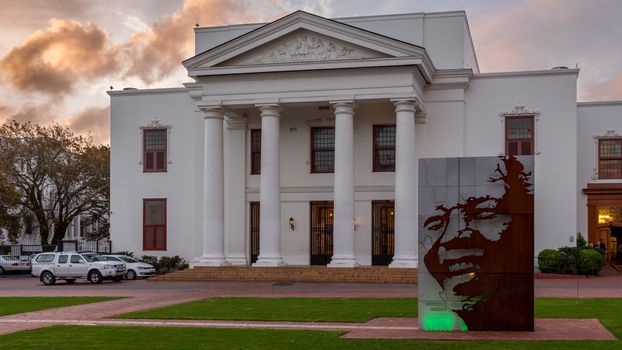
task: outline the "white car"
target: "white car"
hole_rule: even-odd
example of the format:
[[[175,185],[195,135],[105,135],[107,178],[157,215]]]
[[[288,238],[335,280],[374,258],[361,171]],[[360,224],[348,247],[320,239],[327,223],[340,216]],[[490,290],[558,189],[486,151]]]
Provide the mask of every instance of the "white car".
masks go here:
[[[17,257],[4,255],[0,257],[0,276],[6,272],[11,271],[30,271],[30,262],[26,261],[22,261]]]
[[[97,254],[93,253],[63,252],[55,252],[53,253],[42,253],[35,256],[32,261],[32,275],[39,278],[45,285],[54,285],[57,279],[62,279],[69,283],[74,283],[76,279],[85,278],[95,284],[101,283],[105,279],[110,279],[114,282],[120,282],[127,271],[124,263],[114,263],[101,260],[101,256]]]
[[[127,268],[126,279],[133,280],[139,278],[148,278],[156,274],[155,268],[150,264],[145,263],[137,260],[131,257],[123,255],[106,255],[101,257],[103,260],[111,262],[124,262]]]

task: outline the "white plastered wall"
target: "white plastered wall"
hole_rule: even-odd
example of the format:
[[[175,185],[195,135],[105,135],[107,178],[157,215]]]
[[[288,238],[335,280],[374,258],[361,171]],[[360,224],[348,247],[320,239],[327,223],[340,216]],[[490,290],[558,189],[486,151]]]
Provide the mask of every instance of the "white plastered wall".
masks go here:
[[[618,183],[622,182],[620,179],[609,179],[601,180],[596,178],[597,161],[598,153],[596,136],[606,134],[608,130],[612,130],[615,134],[622,135],[622,101],[613,101],[611,102],[590,102],[578,104],[578,122],[577,139],[578,144],[577,161],[578,165],[577,172],[578,181],[577,192],[577,224],[578,230],[587,239],[588,228],[587,227],[587,197],[582,190],[587,187],[587,183]]]
[[[560,71],[479,75],[473,78],[466,92],[465,112],[465,156],[484,156],[497,155],[504,150],[503,135],[503,125],[499,113],[512,110],[516,104],[522,103],[527,110],[538,110],[541,114],[536,123],[535,188],[535,254],[545,248],[555,248],[566,245],[573,245],[577,227],[575,218],[577,198],[577,158],[577,123],[576,86],[577,70]]]
[[[111,95],[111,215],[110,219],[113,250],[126,250],[134,252],[135,256],[148,255],[179,255],[187,259],[194,257],[200,252],[200,217],[196,208],[202,192],[202,185],[198,186],[197,164],[202,165],[202,147],[196,146],[203,143],[196,138],[202,134],[202,118],[194,112],[193,102],[184,89],[174,91]],[[142,143],[140,127],[149,125],[155,118],[163,125],[171,125],[169,141],[169,162],[166,173],[143,173],[142,158]],[[167,198],[167,251],[143,251],[142,232],[143,213],[142,198]]]

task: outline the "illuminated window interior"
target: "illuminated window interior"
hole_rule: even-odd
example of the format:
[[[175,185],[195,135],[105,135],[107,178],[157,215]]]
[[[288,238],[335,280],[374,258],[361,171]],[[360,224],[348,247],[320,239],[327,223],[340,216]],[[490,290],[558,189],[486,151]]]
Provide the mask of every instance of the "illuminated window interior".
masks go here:
[[[604,224],[612,222],[622,222],[622,207],[607,207],[603,208],[598,208],[598,224]]]

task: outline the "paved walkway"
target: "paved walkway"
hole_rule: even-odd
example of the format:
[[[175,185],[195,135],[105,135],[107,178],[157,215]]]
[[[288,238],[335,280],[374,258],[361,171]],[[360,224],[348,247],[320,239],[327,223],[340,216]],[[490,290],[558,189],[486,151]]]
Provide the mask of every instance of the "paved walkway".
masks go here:
[[[160,326],[166,326],[165,322],[189,322],[187,321],[147,321],[107,320],[105,319],[118,314],[176,304],[216,296],[294,297],[417,297],[417,285],[365,284],[315,284],[311,283],[279,284],[260,282],[172,282],[138,281],[117,283],[105,282],[99,286],[83,282],[70,285],[61,282],[54,286],[44,286],[35,278],[12,276],[2,276],[0,280],[0,296],[119,296],[128,298],[98,303],[88,304],[0,317],[0,335],[28,329],[40,328],[54,324],[108,324],[126,322],[160,322]],[[612,274],[594,278],[552,279],[536,279],[535,284],[535,293],[537,297],[608,297],[622,298],[622,276]],[[393,324],[385,319],[352,326],[359,328],[352,330],[343,328],[344,324],[339,324],[339,330],[352,331],[348,336],[357,337],[375,334],[369,327],[386,327],[378,337],[402,337],[413,332],[413,320],[407,321],[407,329],[397,329],[402,326]],[[238,322],[235,327],[247,327],[249,322]],[[206,321],[220,324],[227,323],[223,321]],[[561,329],[568,329],[572,325],[565,324]],[[374,322],[386,322],[375,326]],[[574,333],[594,333],[583,331]],[[330,324],[322,323],[324,327]]]

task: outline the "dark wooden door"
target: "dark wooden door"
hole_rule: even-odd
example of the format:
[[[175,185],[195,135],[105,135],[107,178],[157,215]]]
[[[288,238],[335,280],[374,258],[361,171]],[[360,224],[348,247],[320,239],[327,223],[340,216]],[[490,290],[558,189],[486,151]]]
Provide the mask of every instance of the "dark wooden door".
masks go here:
[[[310,265],[327,265],[331,260],[333,253],[333,201],[315,201],[310,203],[311,220],[310,222],[311,244]]]
[[[260,215],[260,202],[250,202],[250,226],[250,248],[251,264],[256,263],[259,253]]]
[[[394,252],[394,201],[390,200],[385,200],[381,201],[372,201],[372,265],[389,265],[393,258]]]

